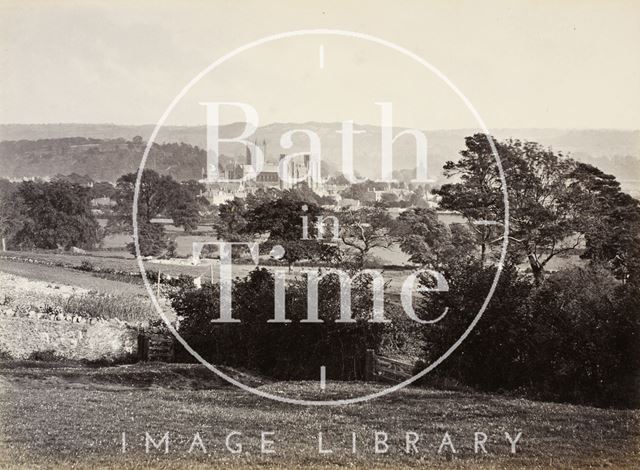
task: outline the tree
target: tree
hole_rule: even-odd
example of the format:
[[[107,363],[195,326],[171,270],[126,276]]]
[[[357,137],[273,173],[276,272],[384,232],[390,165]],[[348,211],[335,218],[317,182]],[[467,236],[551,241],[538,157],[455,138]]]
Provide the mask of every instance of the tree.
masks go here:
[[[618,283],[608,271],[591,267],[566,269],[550,274],[542,285],[537,286],[513,264],[507,262],[481,320],[455,352],[435,370],[431,379],[446,377],[464,385],[487,391],[512,390],[540,399],[607,406],[638,406],[637,371],[640,366],[640,314],[637,298],[640,293],[637,286]],[[447,316],[424,331],[424,367],[443,355],[469,326],[482,305],[495,276],[496,266],[483,265],[476,259],[461,263],[457,260],[447,264],[443,271],[449,285],[448,293],[423,292],[415,310],[423,318],[435,318],[448,308]]]
[[[22,199],[14,194],[20,185],[14,184],[5,179],[0,179],[0,236],[4,242],[16,242],[15,235],[21,231],[27,221],[27,209],[24,205]],[[16,243],[17,247],[20,243]]]
[[[397,207],[400,205],[399,202],[399,198],[397,194],[390,192],[386,192],[381,195],[381,199],[380,204],[381,207]]]
[[[315,204],[307,203],[304,201],[287,197],[265,202],[248,211],[246,215],[247,225],[244,231],[253,234],[269,233],[270,237],[281,240],[298,240],[302,238],[303,234],[303,216],[307,216],[307,220],[310,221],[309,226],[311,226],[316,217],[322,213],[321,208]]]
[[[378,188],[379,184],[368,180],[358,183],[352,184],[345,189],[339,194],[344,198],[348,198],[362,201],[366,199],[368,193]],[[384,185],[379,189],[385,189]]]
[[[269,200],[247,211],[245,216],[247,223],[242,232],[255,236],[268,233],[268,242],[263,246],[267,249],[277,244],[282,245],[285,251],[283,258],[291,268],[294,263],[302,259],[322,259],[330,256],[332,252],[325,244],[314,238],[313,230],[315,226],[315,220],[322,214],[322,210],[318,205],[295,198],[285,194],[285,197],[273,200]],[[307,216],[307,224],[308,234],[307,238],[303,240],[303,216]]]
[[[87,175],[80,175],[75,172],[67,175],[56,174],[52,179],[52,181],[65,181],[74,184],[82,186],[91,187],[93,184],[93,180]]]
[[[241,232],[243,231],[247,223],[245,216],[247,209],[244,199],[239,198],[235,198],[219,205],[218,211],[218,215],[214,223],[214,227],[216,231],[218,239],[226,241],[239,241]]]
[[[412,192],[406,204],[411,207],[415,207],[424,208],[428,207],[425,190],[424,186],[420,185],[415,188]]]
[[[568,190],[567,180],[575,167],[574,161],[532,142],[509,141],[496,143],[507,183],[509,202],[510,241],[527,259],[536,282],[542,282],[545,266],[554,257],[578,248],[582,238],[580,215],[577,211],[580,202],[573,198],[577,193]],[[446,163],[444,167],[446,177],[459,177],[460,183],[445,184],[437,192],[442,198],[440,204],[442,208],[458,211],[472,222],[487,220],[501,223],[505,213],[499,173],[488,139],[483,133],[465,139],[467,148],[461,152],[459,161]],[[481,248],[481,258],[484,262],[487,245],[501,240],[496,226],[472,224],[476,231]]]
[[[89,189],[66,181],[48,182],[23,182],[5,197],[3,204],[2,233],[8,240],[8,245],[23,248],[33,247],[47,249],[52,249],[61,246],[67,248],[74,246],[85,248],[92,248],[100,241],[102,234],[99,225],[91,211]]]
[[[334,199],[328,196],[320,196],[312,190],[306,182],[301,182],[291,189],[285,191],[283,197],[299,200],[301,201],[318,205],[330,205],[335,203]]]
[[[196,229],[200,220],[199,207],[199,203],[193,193],[182,184],[175,189],[172,199],[168,204],[168,214],[172,219],[175,226],[182,226],[186,232],[190,232]]]
[[[619,182],[611,175],[606,174],[592,165],[578,163],[570,176],[570,189],[573,193],[573,199],[581,202],[577,209],[581,215],[582,230],[585,234],[586,250],[581,256],[595,264],[604,264],[622,281],[640,282],[640,202],[621,191]]]
[[[355,250],[356,254],[355,259],[356,266],[363,267],[371,250],[375,248],[389,248],[393,242],[390,232],[393,222],[386,209],[378,207],[367,207],[354,211],[344,210],[337,215],[340,222],[340,240],[347,246]]]
[[[95,182],[91,188],[91,197],[95,199],[96,198],[101,198],[105,197],[108,198],[112,198],[115,196],[116,190],[114,186],[109,182],[103,182]]]
[[[153,170],[145,169],[142,174],[139,190],[138,205],[138,217],[142,223],[150,223],[152,218],[156,217],[167,209],[173,201],[174,195],[178,191],[179,185],[171,176],[164,175],[160,175]],[[132,217],[132,209],[137,173],[130,173],[122,176],[117,180],[116,189],[116,203],[115,210],[122,221],[130,221]]]
[[[163,254],[170,246],[165,234],[163,226],[159,224],[149,223],[143,222],[138,225],[138,240],[140,251],[140,255],[144,257],[153,256],[157,256]],[[127,249],[131,254],[136,255],[135,243],[131,242],[127,244]]]
[[[424,208],[411,208],[401,213],[393,225],[392,233],[399,241],[401,249],[410,256],[410,261],[423,265],[429,265],[437,268],[443,260],[474,255],[475,242],[473,234],[466,224],[454,224],[448,225],[439,221],[437,213],[433,210]]]

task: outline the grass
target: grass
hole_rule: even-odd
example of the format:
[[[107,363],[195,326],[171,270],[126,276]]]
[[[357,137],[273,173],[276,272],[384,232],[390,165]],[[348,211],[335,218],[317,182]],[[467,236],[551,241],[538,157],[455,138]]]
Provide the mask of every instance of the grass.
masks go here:
[[[75,364],[16,362],[2,362],[0,366],[2,429],[0,433],[0,468],[296,468],[483,468],[639,468],[639,412],[612,410],[538,402],[466,392],[451,392],[412,388],[363,404],[323,408],[288,405],[260,398],[226,384],[198,365],[139,364],[115,367],[92,368]],[[266,382],[241,376],[262,389],[297,397],[344,396],[367,393],[383,388],[378,384],[328,382],[326,391],[321,393],[317,382]],[[170,453],[144,452],[145,431],[156,440],[169,431]],[[230,454],[224,447],[224,438],[231,430],[242,432],[243,454]],[[385,431],[389,434],[390,453],[377,455],[373,450],[374,431]],[[274,431],[276,455],[260,454],[260,432]],[[404,453],[404,432],[419,432],[418,454]],[[476,430],[488,434],[487,455],[474,454],[473,439]],[[195,432],[199,433],[210,454],[187,452]],[[516,455],[511,454],[503,433],[523,433]],[[449,433],[458,453],[436,453],[445,432]],[[317,432],[323,432],[328,446],[333,447],[333,454],[318,454]],[[355,455],[350,452],[351,432],[356,433],[359,449]],[[127,432],[128,452],[121,453],[121,432]]]
[[[84,272],[59,266],[48,266],[41,264],[26,262],[27,258],[48,263],[64,263],[78,267],[85,263],[90,263],[94,269],[122,271],[133,273],[139,273],[138,265],[136,260],[102,256],[61,254],[53,253],[17,252],[8,251],[1,255],[14,257],[25,261],[8,260],[0,258],[0,271],[40,280],[46,280],[106,292],[117,291],[121,289],[138,293],[145,292],[144,285],[137,283],[138,279],[120,279],[116,276],[111,276],[107,273],[98,273]],[[195,277],[202,276],[204,280],[209,280],[211,275],[210,261],[206,260],[200,265],[194,266],[187,264],[163,264],[146,262],[144,267],[148,270],[159,271],[166,275],[177,276],[183,274]],[[389,282],[389,292],[399,292],[406,276],[413,272],[410,268],[406,270],[384,270],[384,276]],[[251,264],[234,264],[233,275],[240,277],[245,277],[256,267]],[[301,270],[309,268],[294,267],[293,271],[286,275],[299,276]],[[213,272],[215,280],[219,274],[219,269],[216,261]],[[266,269],[276,269],[271,266]]]
[[[33,310],[45,314],[61,314],[88,318],[117,319],[133,323],[156,320],[158,316],[147,293],[141,285],[97,278],[88,273],[58,267],[16,262],[0,261],[0,302],[2,306],[23,314]],[[169,309],[164,310],[171,318],[174,313]],[[160,297],[160,303],[165,304],[167,299]]]
[[[104,293],[123,293],[147,295],[143,285],[112,280],[94,276],[89,273],[57,266],[49,266],[17,261],[8,261],[0,258],[0,271],[5,273],[19,276],[38,281],[67,285]]]
[[[75,294],[68,297],[54,297],[47,300],[47,305],[52,309],[59,307],[66,314],[75,315],[86,318],[94,318],[111,319],[116,318],[123,321],[132,322],[138,322],[157,319],[158,315],[154,309],[149,298],[127,294]]]

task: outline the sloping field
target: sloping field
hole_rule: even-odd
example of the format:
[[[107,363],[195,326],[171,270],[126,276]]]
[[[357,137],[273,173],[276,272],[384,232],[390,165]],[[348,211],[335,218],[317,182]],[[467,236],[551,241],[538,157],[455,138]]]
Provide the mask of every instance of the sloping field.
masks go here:
[[[249,394],[222,382],[198,366],[148,364],[97,369],[63,364],[29,363],[0,363],[1,410],[0,467],[7,468],[403,468],[407,467],[432,468],[639,468],[639,432],[637,411],[599,409],[479,394],[410,388],[376,400],[356,405],[316,408],[279,403]],[[239,379],[273,392],[298,397],[319,397],[318,382],[292,382],[264,383],[246,376]],[[378,390],[384,385],[328,382],[324,396],[361,394]],[[148,454],[145,450],[145,432],[157,443],[168,432],[168,453],[151,446]],[[386,432],[389,447],[387,453],[375,453],[375,432]],[[487,454],[474,450],[475,432],[485,433]],[[261,453],[261,432],[274,432],[267,435],[275,454]],[[407,433],[416,433],[420,440],[406,453]],[[224,441],[233,431],[229,446],[243,445],[241,453],[230,453]],[[522,432],[514,455],[505,433],[513,438]],[[319,453],[319,432],[323,433],[323,449],[332,453]],[[449,443],[438,453],[447,432],[455,453]],[[202,442],[189,451],[197,433]],[[356,437],[356,453],[352,452],[352,432]],[[126,448],[122,453],[122,433],[126,433]]]
[[[113,270],[136,274],[140,272],[136,259],[100,256],[47,253],[15,252],[9,251],[0,254],[0,271],[40,280],[54,280],[53,276],[59,276],[60,280],[55,282],[98,290],[100,286],[105,289],[119,287],[122,283],[110,284],[111,280],[98,278],[89,272],[84,272],[58,266],[52,266],[47,270],[45,264],[63,263],[70,266],[79,267],[84,262],[102,270]],[[217,260],[202,260],[200,265],[193,266],[188,259],[178,259],[176,260],[158,260],[145,262],[145,269],[158,271],[171,276],[188,275],[194,277],[202,276],[203,280],[210,280],[212,274],[211,263],[213,263],[213,276],[216,281],[219,274],[219,265]],[[399,270],[380,269],[383,273],[386,280],[390,282],[389,289],[393,292],[399,292],[402,284],[407,276],[413,272],[411,269]],[[233,276],[244,277],[257,267],[252,264],[244,264],[234,263]],[[309,268],[296,266],[290,272],[287,270],[287,277],[301,276],[301,271]],[[144,286],[139,282],[139,286],[132,284],[133,289],[141,288],[144,292]],[[276,269],[268,265],[266,269]],[[286,266],[277,269],[287,269]],[[102,280],[110,282],[101,283]]]
[[[94,290],[103,293],[128,293],[133,294],[146,295],[146,291],[141,283],[140,284],[123,282],[99,278],[88,273],[62,267],[28,263],[17,261],[8,261],[4,259],[0,259],[0,272],[14,275],[38,281],[61,285],[72,286],[87,290]]]

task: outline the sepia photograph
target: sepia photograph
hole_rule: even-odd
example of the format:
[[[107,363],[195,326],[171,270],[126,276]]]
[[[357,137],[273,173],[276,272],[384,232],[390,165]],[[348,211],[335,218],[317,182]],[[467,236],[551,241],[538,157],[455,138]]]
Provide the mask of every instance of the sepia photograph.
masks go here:
[[[268,0],[0,0],[0,469],[453,469],[640,469],[640,0],[428,0]]]

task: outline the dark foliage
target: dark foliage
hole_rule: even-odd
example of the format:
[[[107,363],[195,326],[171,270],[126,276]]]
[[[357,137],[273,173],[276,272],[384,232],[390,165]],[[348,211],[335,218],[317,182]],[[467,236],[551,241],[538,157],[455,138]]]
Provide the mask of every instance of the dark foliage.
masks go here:
[[[73,246],[84,248],[92,248],[100,241],[102,234],[99,225],[91,211],[89,189],[66,181],[55,181],[53,182],[24,182],[17,185],[12,191],[7,193],[2,201],[2,210],[1,227],[2,235],[6,237],[8,246],[22,249],[31,248],[54,249],[60,247],[68,249]]]
[[[159,224],[149,223],[138,223],[138,240],[141,256],[157,256],[163,254],[169,248],[169,244],[165,234],[163,226]],[[127,249],[131,254],[136,255],[136,250],[134,242],[127,243]]]
[[[619,283],[606,271],[576,268],[551,274],[542,286],[535,286],[531,279],[522,276],[512,267],[507,267],[500,278],[496,291],[481,320],[456,352],[435,370],[436,378],[449,377],[465,385],[488,391],[518,391],[540,399],[609,406],[633,406],[638,404],[638,371],[640,367],[640,312],[637,302],[640,293],[637,286]],[[458,265],[448,270],[447,277],[451,290],[445,295],[427,297],[420,309],[423,315],[433,317],[445,307],[450,309],[446,318],[425,331],[425,363],[430,363],[442,355],[467,328],[478,311],[494,277],[495,269],[471,263],[463,266]]]
[[[257,269],[244,279],[235,281],[233,291],[233,318],[241,319],[241,323],[216,324],[210,321],[219,317],[219,285],[206,285],[201,289],[182,289],[174,296],[172,304],[178,314],[184,317],[180,327],[181,332],[204,358],[214,363],[244,368],[272,377],[284,379],[318,379],[320,367],[324,365],[331,379],[355,380],[364,378],[364,361],[366,349],[379,347],[384,325],[368,322],[371,309],[371,291],[366,280],[354,280],[352,291],[352,317],[358,321],[354,323],[336,323],[340,309],[339,283],[335,275],[326,277],[319,284],[319,316],[325,323],[300,323],[307,316],[307,290],[305,282],[299,281],[287,286],[286,305],[286,317],[291,323],[267,323],[274,316],[274,276],[265,269]],[[182,351],[177,354],[184,360],[189,357]]]

